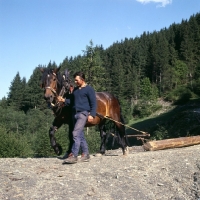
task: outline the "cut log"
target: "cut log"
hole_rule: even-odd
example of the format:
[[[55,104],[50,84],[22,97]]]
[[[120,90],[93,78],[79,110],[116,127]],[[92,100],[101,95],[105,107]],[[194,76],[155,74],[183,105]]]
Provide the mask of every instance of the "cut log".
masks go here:
[[[200,144],[200,136],[193,136],[189,137],[184,137],[169,139],[155,141],[151,141],[147,142],[143,145],[143,148],[147,151],[164,150],[162,149],[176,148],[189,146],[193,145]]]

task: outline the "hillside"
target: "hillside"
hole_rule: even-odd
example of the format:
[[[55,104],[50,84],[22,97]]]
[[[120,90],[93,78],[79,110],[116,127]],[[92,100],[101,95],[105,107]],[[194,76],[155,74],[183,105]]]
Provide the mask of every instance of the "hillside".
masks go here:
[[[134,128],[143,131],[145,131],[151,134],[151,139],[158,139],[156,140],[163,139],[172,138],[183,137],[187,136],[200,135],[200,99],[189,100],[186,104],[180,105],[174,105],[167,102],[162,102],[164,101],[157,102],[162,104],[162,108],[153,114],[149,117],[144,119],[134,121],[134,120],[130,121],[130,125]],[[134,134],[138,134],[139,132],[134,131],[131,129],[127,129],[127,134],[129,135]],[[134,145],[135,141],[134,139],[129,139],[131,145]]]

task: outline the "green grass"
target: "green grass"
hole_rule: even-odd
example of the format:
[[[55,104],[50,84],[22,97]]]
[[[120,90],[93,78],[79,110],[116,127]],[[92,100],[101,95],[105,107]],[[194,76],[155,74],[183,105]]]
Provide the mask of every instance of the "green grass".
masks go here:
[[[161,114],[156,116],[152,116],[140,119],[131,119],[127,125],[134,128],[140,130],[138,131],[133,130],[130,128],[126,128],[126,133],[129,135],[138,134],[142,134],[139,131],[149,132],[147,133],[150,133],[152,137],[155,134],[159,134],[159,138],[162,139],[162,137],[166,138],[173,137],[177,137],[188,134],[197,134],[200,129],[199,125],[198,118],[200,119],[200,115],[198,116],[198,113],[194,112],[195,109],[199,109],[200,107],[200,100],[199,98],[197,99],[191,99],[190,101],[183,105],[173,105],[165,112]],[[130,138],[132,139],[128,139],[134,143],[137,141],[133,138]]]

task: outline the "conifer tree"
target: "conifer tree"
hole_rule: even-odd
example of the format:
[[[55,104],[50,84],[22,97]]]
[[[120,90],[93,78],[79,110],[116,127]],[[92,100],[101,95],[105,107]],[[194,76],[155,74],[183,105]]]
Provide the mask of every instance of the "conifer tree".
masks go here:
[[[102,63],[98,49],[93,47],[93,43],[91,39],[89,46],[86,46],[86,50],[83,51],[84,53],[81,69],[85,74],[87,79],[87,83],[93,86],[96,91],[104,91],[105,89],[105,85],[104,85],[106,81],[105,74],[105,68],[102,67]]]
[[[17,73],[12,82],[11,81],[11,86],[9,87],[8,100],[7,98],[8,104],[8,105],[12,107],[17,111],[21,109],[22,102],[24,94],[26,84],[26,80],[25,78],[21,79],[19,72],[17,72]]]
[[[42,110],[47,108],[46,101],[45,103],[44,97],[44,93],[42,88],[41,87],[41,73],[40,68],[46,67],[42,65],[38,65],[38,67],[36,67],[27,84],[26,91],[26,95],[24,98],[24,104],[30,109],[42,109]]]

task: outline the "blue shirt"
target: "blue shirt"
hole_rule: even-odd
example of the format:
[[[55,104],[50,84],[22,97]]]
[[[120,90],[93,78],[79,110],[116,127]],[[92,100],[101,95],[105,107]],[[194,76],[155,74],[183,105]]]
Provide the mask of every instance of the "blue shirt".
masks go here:
[[[97,104],[96,99],[95,91],[94,90],[91,86],[87,85],[84,87],[80,87],[82,88],[77,87],[73,90],[71,99],[66,99],[65,104],[67,105],[71,104],[71,105],[75,111],[87,111],[89,112],[91,116],[95,117],[96,115]]]

